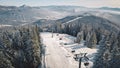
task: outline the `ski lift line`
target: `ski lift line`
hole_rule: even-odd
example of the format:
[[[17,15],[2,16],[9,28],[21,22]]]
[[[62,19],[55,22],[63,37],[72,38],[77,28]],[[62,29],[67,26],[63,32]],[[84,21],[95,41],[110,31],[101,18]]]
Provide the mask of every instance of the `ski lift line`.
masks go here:
[[[81,64],[83,57],[86,62],[83,64],[86,66],[90,65],[89,64],[88,60],[89,62],[89,58],[85,55],[88,53],[81,53],[79,54],[75,54],[75,59],[77,60],[78,58],[79,62],[79,68],[81,68]]]

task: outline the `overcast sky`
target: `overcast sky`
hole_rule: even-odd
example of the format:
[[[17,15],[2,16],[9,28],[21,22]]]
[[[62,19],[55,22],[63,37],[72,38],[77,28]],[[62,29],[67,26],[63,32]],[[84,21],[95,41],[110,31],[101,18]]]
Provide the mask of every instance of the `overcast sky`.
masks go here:
[[[120,9],[120,0],[0,0],[0,5],[4,5],[15,6],[19,6],[25,4],[31,6],[40,6],[55,5],[73,5],[78,6],[93,7],[119,7]]]

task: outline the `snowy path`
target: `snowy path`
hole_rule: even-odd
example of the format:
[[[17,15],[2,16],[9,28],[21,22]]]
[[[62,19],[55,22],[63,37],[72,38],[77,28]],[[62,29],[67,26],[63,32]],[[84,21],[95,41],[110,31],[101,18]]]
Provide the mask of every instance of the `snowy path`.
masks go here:
[[[78,17],[76,18],[71,20],[65,23],[64,24],[72,22],[81,18],[83,17]]]
[[[57,42],[55,38],[51,38],[51,33],[42,33],[41,36],[43,39],[43,44],[46,45],[46,52],[45,56],[46,54],[45,60],[46,64],[46,68],[77,68],[76,65],[71,64],[69,60],[69,57],[66,56],[69,55],[68,52],[64,51],[64,50],[59,43],[60,42]]]
[[[74,55],[75,54],[83,53],[87,53],[87,55],[90,60],[88,62],[90,63],[88,67],[88,68],[92,68],[93,63],[93,59],[95,55],[95,54],[97,51],[97,49],[91,49],[83,45],[83,43],[79,44],[78,43],[74,43],[75,37],[69,36],[71,35],[63,34],[59,34],[59,36],[55,36],[58,34],[54,33],[53,35],[53,39],[52,36],[52,34],[47,32],[43,32],[45,33],[41,33],[41,37],[42,37],[45,50],[45,60],[44,64],[45,64],[44,68],[78,68],[78,61],[76,61],[73,59]],[[81,68],[86,68],[84,65],[84,61],[82,61],[81,66]],[[75,53],[70,53],[72,52],[70,51],[75,50]],[[62,38],[62,40],[59,40],[59,38]]]

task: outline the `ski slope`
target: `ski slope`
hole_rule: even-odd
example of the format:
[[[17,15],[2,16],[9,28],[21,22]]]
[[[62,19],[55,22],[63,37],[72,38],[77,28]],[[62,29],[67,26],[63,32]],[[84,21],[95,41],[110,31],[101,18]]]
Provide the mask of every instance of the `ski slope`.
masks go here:
[[[76,18],[71,20],[65,23],[62,24],[64,24],[72,22],[81,18],[83,17],[78,17]]]
[[[45,49],[45,67],[48,68],[78,68],[79,65],[77,64],[79,64],[77,60],[76,62],[73,57],[74,57],[74,54],[70,52],[73,50],[75,50],[75,53],[82,53],[87,52],[88,54],[87,56],[89,57],[90,61],[87,61],[90,63],[88,67],[89,68],[91,68],[93,64],[92,61],[93,63],[93,59],[95,55],[96,52],[97,54],[97,49],[91,49],[84,46],[82,42],[81,44],[74,43],[75,37],[69,36],[71,35],[63,34],[59,34],[59,35],[58,37],[56,32],[55,34],[54,32],[53,37],[52,39],[52,33],[44,32],[45,33],[41,33],[41,36],[43,40],[43,42]],[[82,65],[81,66],[82,68],[86,68],[83,63],[85,61],[82,61]],[[59,40],[59,38],[62,38],[62,40]]]
[[[5,25],[1,24],[0,27],[0,28],[3,27],[11,27],[13,25]]]

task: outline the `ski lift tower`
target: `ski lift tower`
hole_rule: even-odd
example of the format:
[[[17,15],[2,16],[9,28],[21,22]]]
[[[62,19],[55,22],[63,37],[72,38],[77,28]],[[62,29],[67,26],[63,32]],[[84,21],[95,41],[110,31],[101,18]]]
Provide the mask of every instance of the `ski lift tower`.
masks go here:
[[[90,59],[85,55],[88,53],[81,53],[79,54],[75,54],[75,59],[78,60],[79,60],[79,68],[81,68],[81,63],[83,58],[87,60],[86,61],[84,64],[86,66],[90,65],[89,64],[88,60]]]

